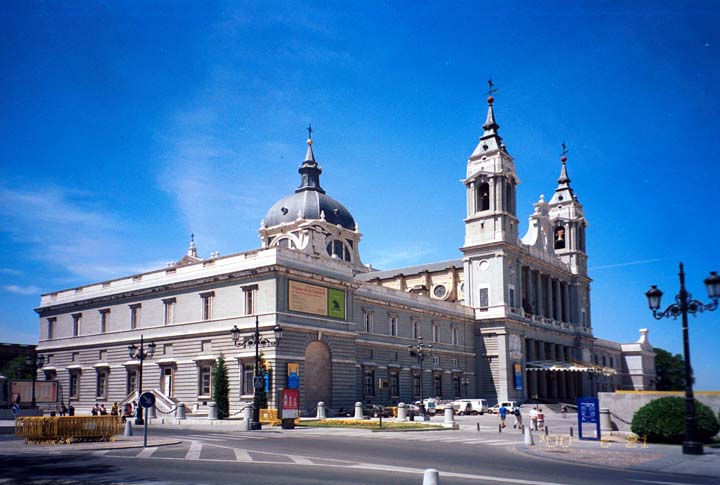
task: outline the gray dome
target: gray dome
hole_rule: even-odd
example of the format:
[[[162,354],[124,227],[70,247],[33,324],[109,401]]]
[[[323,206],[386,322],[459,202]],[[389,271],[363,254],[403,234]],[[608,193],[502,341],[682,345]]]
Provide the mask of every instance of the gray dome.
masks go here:
[[[269,210],[264,219],[266,226],[269,227],[298,220],[298,212],[302,219],[321,219],[321,212],[325,213],[325,220],[332,224],[338,224],[349,230],[355,230],[356,225],[353,217],[345,206],[331,197],[316,190],[302,190],[286,197],[275,203]]]

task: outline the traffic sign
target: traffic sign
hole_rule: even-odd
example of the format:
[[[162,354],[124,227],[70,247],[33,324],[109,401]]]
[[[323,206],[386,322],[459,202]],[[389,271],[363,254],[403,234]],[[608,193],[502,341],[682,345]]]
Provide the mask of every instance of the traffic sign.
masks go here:
[[[19,408],[18,404],[14,404],[12,408],[12,411],[13,415],[17,416],[19,412]]]
[[[263,377],[261,376],[254,376],[253,380],[254,388],[257,389],[261,389],[263,386]]]
[[[139,405],[145,408],[149,408],[155,405],[156,400],[155,395],[151,392],[144,392],[140,397],[138,400]]]

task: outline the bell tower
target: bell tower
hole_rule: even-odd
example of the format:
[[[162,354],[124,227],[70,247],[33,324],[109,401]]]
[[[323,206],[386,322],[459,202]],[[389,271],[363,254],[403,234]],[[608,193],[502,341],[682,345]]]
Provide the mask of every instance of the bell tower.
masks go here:
[[[585,230],[587,225],[582,206],[570,185],[571,181],[567,172],[567,149],[564,142],[561,160],[562,165],[557,187],[549,203],[549,215],[553,229],[553,240],[555,255],[569,266],[572,273],[578,275],[587,275],[587,256],[585,242]]]
[[[479,245],[496,242],[504,242],[516,245],[518,237],[518,220],[516,216],[516,187],[520,182],[516,175],[513,159],[508,153],[506,147],[498,133],[499,127],[495,119],[493,106],[494,98],[492,94],[496,91],[491,80],[489,83],[487,119],[483,125],[483,132],[478,144],[468,160],[465,183],[467,195],[467,216],[465,220],[466,233],[462,250],[465,251]]]

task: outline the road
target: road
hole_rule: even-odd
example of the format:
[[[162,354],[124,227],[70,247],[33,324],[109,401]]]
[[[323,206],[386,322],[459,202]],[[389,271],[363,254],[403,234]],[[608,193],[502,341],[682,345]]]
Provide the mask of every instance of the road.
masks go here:
[[[151,436],[177,439],[181,443],[170,446],[90,451],[75,451],[59,446],[39,453],[34,449],[12,454],[4,452],[0,440],[0,484],[94,483],[203,484],[305,484],[421,484],[423,469],[434,468],[441,471],[441,484],[536,484],[543,485],[671,483],[676,484],[702,484],[717,483],[717,479],[593,467],[556,460],[539,459],[516,449],[523,439],[520,433],[508,431],[500,434],[490,428],[481,432],[466,427],[461,431],[384,433],[350,430],[324,429],[266,430],[258,432],[239,432],[229,429],[151,427]],[[15,440],[6,435],[2,440]]]

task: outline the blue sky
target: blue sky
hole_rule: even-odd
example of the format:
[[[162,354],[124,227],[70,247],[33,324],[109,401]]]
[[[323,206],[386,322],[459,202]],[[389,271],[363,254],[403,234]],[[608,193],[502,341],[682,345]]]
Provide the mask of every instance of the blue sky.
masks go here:
[[[703,280],[720,262],[717,202],[720,156],[717,134],[720,105],[720,4],[713,2],[461,2],[90,2],[8,1],[0,12],[0,143],[0,342],[37,342],[36,306],[42,293],[158,268],[182,256],[193,231],[202,257],[215,250],[225,255],[259,247],[257,229],[267,209],[299,184],[297,169],[305,153],[306,125],[313,123],[316,157],[324,169],[322,185],[351,210],[363,233],[362,260],[384,269],[459,257],[464,234],[465,194],[462,182],[466,162],[482,131],[488,77],[496,82],[496,118],[521,180],[517,204],[522,236],[539,194],[552,195],[559,172],[560,143],[569,146],[568,171],[590,224],[587,235],[592,292],[592,316],[595,336],[626,342],[638,340],[638,328],[648,327],[653,345],[682,353],[680,321],[653,321],[643,295],[651,283],[660,285],[667,305],[678,289],[677,263],[685,262],[689,290],[705,302]],[[717,344],[720,340],[719,310],[690,320],[692,355],[698,389],[719,390]]]

